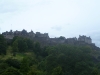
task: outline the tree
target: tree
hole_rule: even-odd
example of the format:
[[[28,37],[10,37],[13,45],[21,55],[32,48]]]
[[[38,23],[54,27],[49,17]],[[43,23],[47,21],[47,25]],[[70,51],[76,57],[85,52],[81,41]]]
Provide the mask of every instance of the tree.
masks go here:
[[[92,64],[93,62],[90,55],[88,51],[87,52],[80,49],[80,47],[74,46],[63,45],[60,45],[56,46],[48,47],[46,51],[47,51],[48,55],[45,59],[44,61],[45,65],[45,68],[41,68],[45,70],[46,70],[47,74],[49,75],[53,74],[51,75],[59,75],[60,70],[62,67],[62,71],[61,74],[64,73],[62,74],[66,75],[87,75],[91,74],[91,71],[94,64]],[[57,67],[60,66],[61,68],[59,68]],[[88,48],[83,48],[86,49]],[[53,73],[52,71],[53,69]]]
[[[16,59],[9,58],[5,60],[5,63],[9,64],[8,65],[18,69],[20,68],[20,63],[21,65],[20,61],[19,61]]]
[[[23,38],[19,38],[18,41],[18,46],[19,52],[23,52],[27,51],[28,47],[27,44]]]
[[[22,75],[20,71],[12,67],[8,67],[10,68],[6,68],[8,69],[3,73],[0,75]]]
[[[62,68],[59,66],[55,68],[54,67],[52,75],[62,75]]]
[[[29,62],[27,57],[24,57],[21,63],[20,70],[24,75],[28,75],[27,74],[29,70]]]
[[[2,36],[4,35],[0,35],[0,54],[6,54],[7,44],[7,43],[4,37]]]
[[[26,74],[29,75],[45,75],[45,73],[41,71],[37,70],[34,70],[30,71]]]
[[[11,41],[12,45],[14,41],[17,40],[18,40],[18,38],[20,37],[16,36],[12,39],[12,43]]]
[[[0,74],[4,73],[5,70],[9,67],[7,63],[0,63]]]
[[[16,54],[17,51],[18,53],[18,42],[19,41],[15,40],[12,45],[12,49],[13,51],[12,50],[14,57]]]
[[[98,75],[99,73],[97,68],[94,68],[91,75]]]
[[[27,44],[28,49],[30,50],[34,50],[34,42],[31,40],[27,38],[24,39]]]
[[[35,46],[34,52],[38,55],[41,53],[41,49],[40,44],[41,43],[37,42],[36,41]]]

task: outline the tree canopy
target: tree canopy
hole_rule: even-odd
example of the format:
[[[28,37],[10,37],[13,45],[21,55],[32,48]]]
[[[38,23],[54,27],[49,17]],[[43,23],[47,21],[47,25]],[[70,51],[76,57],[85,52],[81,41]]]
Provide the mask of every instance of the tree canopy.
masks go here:
[[[14,37],[10,45],[7,45],[7,42],[5,38],[1,35],[0,36],[0,58],[3,58],[1,59],[0,60],[0,75],[100,75],[100,58],[99,60],[100,55],[100,51],[95,50],[90,46],[79,46],[64,44],[49,46],[42,46],[41,43],[37,42],[27,38],[19,37]],[[12,54],[15,53],[16,55],[17,56],[13,56]],[[5,53],[8,52],[7,54]],[[1,55],[4,54],[6,55]],[[10,47],[10,51],[9,49]],[[11,54],[11,56],[9,55]]]

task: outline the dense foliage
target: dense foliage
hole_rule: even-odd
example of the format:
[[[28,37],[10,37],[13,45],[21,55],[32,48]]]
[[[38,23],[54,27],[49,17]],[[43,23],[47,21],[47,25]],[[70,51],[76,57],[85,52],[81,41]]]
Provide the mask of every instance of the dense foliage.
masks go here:
[[[42,47],[40,43],[39,42],[35,42],[27,38],[17,37],[17,36],[13,38],[12,42],[7,46],[7,42],[1,34],[0,37],[0,51],[1,57],[3,53],[4,54],[6,54],[2,56],[6,56],[7,55],[6,53],[7,51],[11,53],[11,57],[5,59],[1,59],[0,62],[0,75],[100,75],[99,73],[100,69],[100,64],[99,60],[97,61],[96,62],[97,58],[99,59],[100,55],[99,57],[95,57],[92,53],[97,52],[94,50],[89,46],[80,46],[64,45],[66,44],[62,45],[48,46]],[[9,47],[11,47],[10,51],[9,48]],[[98,50],[97,53],[99,52]]]
[[[6,54],[7,43],[6,42],[5,38],[1,35],[0,36],[0,54]]]

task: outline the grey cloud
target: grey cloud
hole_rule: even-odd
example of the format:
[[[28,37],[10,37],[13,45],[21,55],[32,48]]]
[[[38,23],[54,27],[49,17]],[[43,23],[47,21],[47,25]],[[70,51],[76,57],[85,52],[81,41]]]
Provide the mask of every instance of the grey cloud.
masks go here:
[[[0,13],[3,13],[14,12],[18,10],[15,8],[2,8],[4,9],[0,10]]]
[[[11,29],[10,25],[13,24],[13,29],[22,29],[24,27],[26,29],[32,29],[37,31],[39,30],[43,31],[48,32],[53,35],[57,36],[59,35],[63,35],[67,37],[71,37],[80,35],[84,35],[91,36],[91,39],[92,37],[94,43],[96,43],[96,45],[100,46],[100,42],[99,44],[100,38],[100,23],[99,19],[100,15],[100,11],[98,10],[100,6],[100,2],[99,0],[95,1],[93,0],[89,1],[85,0],[84,1],[78,0],[73,1],[73,2],[70,0],[35,0],[0,0],[0,26],[2,29],[2,31],[5,30]],[[29,26],[27,25],[31,25],[31,27]],[[45,26],[45,30],[44,28]],[[88,4],[89,3],[91,4]]]
[[[0,13],[5,13],[12,12],[21,11],[25,9],[26,8],[26,4],[22,3],[23,2],[11,1],[1,1],[0,6]]]
[[[0,21],[1,24],[4,23],[4,22],[1,18]]]
[[[54,26],[50,28],[57,31],[60,31],[65,28],[66,28],[66,26],[72,25],[69,23],[61,25],[57,26]]]
[[[53,27],[50,28],[57,31],[61,31],[62,29],[62,27],[60,26],[55,26]]]
[[[97,44],[95,45],[99,47],[100,47],[100,31],[96,31],[86,34],[90,36],[91,36],[93,43]]]
[[[16,8],[17,8],[15,3],[13,3],[6,1],[8,2],[1,1],[0,6],[0,13],[12,12],[16,10]]]

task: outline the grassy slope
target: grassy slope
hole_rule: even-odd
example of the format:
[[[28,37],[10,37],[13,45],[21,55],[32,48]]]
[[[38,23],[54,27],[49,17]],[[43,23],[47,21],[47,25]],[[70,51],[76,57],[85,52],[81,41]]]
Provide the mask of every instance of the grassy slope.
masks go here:
[[[7,50],[7,54],[5,55],[0,55],[0,59],[5,60],[9,58],[11,58],[21,60],[24,58],[22,57],[29,56],[35,57],[35,54],[32,52],[21,53],[17,53],[16,56],[13,56],[12,51],[12,49],[10,45]]]
[[[29,57],[33,57],[35,59],[36,56],[35,56],[34,52],[30,52],[22,53],[17,53],[16,56],[13,56],[12,51],[12,49],[10,45],[7,50],[7,54],[5,55],[0,55],[0,59],[5,60],[9,58],[14,58],[15,59],[22,60],[24,58],[22,57],[28,56]],[[100,59],[98,59],[98,57],[99,55],[100,57],[100,51],[94,50],[92,50],[91,53],[92,56],[96,58],[99,60],[100,60]]]

